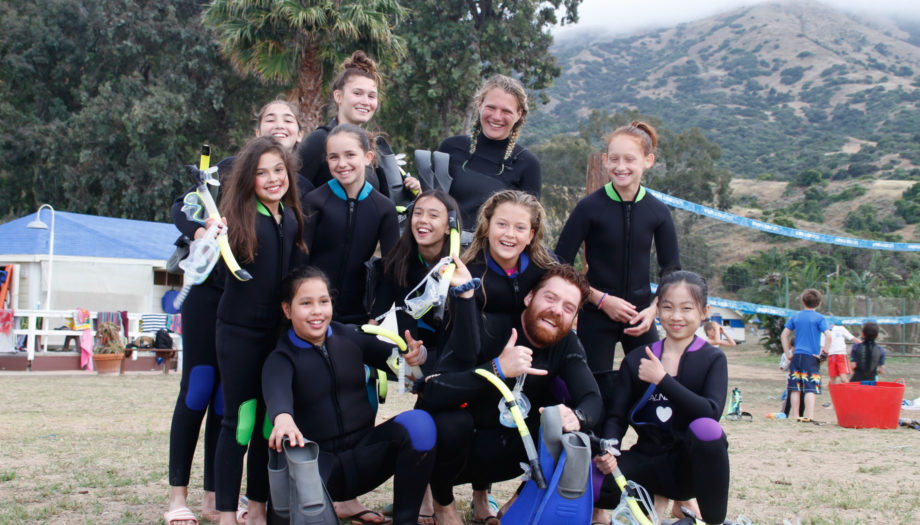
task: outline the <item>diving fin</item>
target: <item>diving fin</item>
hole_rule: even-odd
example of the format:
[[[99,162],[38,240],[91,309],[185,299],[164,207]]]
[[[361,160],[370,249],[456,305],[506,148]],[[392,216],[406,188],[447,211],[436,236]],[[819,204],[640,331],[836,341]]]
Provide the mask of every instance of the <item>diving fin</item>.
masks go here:
[[[593,510],[593,495],[591,473],[591,455],[589,438],[581,432],[572,432],[563,434],[563,451],[552,477],[546,494],[538,509],[533,522],[534,525],[549,525],[563,523],[582,524],[591,522]]]
[[[561,417],[557,406],[545,407],[541,415],[541,424],[539,432],[539,449],[538,454],[541,468],[545,479],[549,480],[553,475],[563,450]],[[528,480],[512,505],[501,519],[502,524],[521,525],[531,525],[542,501],[546,498],[547,489],[539,489],[533,480]]]
[[[307,441],[304,447],[289,446],[286,441],[284,446],[290,477],[289,495],[290,507],[290,525],[335,525],[339,523],[329,495],[323,483],[318,466],[319,446],[315,442]]]
[[[563,430],[558,406],[549,406],[544,408],[541,417],[542,439],[547,448],[547,451],[553,459],[553,463],[550,472],[554,470],[557,464],[563,449]]]
[[[268,458],[268,473],[270,489],[271,507],[275,514],[283,518],[288,518],[290,509],[289,505],[290,497],[289,489],[290,481],[288,466],[284,452],[278,452],[269,447]],[[283,444],[287,445],[286,437]]]
[[[589,439],[586,434],[579,432],[565,433],[562,443],[567,459],[563,467],[558,486],[558,491],[560,495],[568,499],[578,499],[586,492],[590,482],[591,464],[591,453]]]

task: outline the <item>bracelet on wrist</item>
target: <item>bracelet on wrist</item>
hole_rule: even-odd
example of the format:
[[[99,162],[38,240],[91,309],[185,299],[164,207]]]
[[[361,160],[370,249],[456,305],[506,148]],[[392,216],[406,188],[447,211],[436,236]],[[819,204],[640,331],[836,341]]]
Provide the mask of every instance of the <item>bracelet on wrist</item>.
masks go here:
[[[598,309],[601,309],[602,305],[607,297],[608,295],[608,293],[603,293],[602,297],[601,298],[596,305],[597,310]]]
[[[451,287],[449,291],[451,296],[456,297],[468,291],[478,289],[481,285],[481,278],[473,278],[465,283],[464,283],[455,287]]]
[[[497,357],[492,360],[492,365],[494,373],[501,379],[507,379],[503,372],[498,358]]]

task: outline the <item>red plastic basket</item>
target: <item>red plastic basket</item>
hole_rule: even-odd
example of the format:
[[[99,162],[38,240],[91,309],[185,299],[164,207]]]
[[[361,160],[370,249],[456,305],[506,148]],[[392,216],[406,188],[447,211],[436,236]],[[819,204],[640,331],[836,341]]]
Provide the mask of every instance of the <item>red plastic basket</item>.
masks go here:
[[[898,427],[900,413],[905,387],[903,380],[899,382],[875,382],[875,384],[850,383],[830,384],[829,389],[839,426],[849,428],[871,428],[892,429]]]

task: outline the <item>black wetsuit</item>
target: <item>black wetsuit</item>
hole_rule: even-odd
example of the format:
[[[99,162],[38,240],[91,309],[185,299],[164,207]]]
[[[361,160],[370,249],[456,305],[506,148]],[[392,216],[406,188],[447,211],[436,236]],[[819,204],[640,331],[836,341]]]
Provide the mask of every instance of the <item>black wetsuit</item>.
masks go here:
[[[303,253],[296,247],[297,223],[293,210],[285,209],[280,225],[261,204],[257,204],[258,212],[255,223],[258,245],[254,261],[240,265],[254,277],[245,283],[228,274],[217,311],[216,345],[218,362],[223,383],[224,411],[218,443],[215,473],[217,481],[216,504],[218,511],[236,511],[244,456],[248,446],[247,495],[253,501],[264,502],[268,499],[267,462],[267,442],[262,430],[265,412],[261,394],[261,370],[263,362],[276,343],[282,314],[280,303],[280,282],[289,270],[303,263]]]
[[[372,490],[394,475],[394,524],[415,524],[434,460],[435,430],[430,415],[420,410],[407,411],[375,427],[375,411],[369,400],[365,383],[365,363],[373,367],[384,368],[394,346],[373,336],[358,333],[355,326],[332,322],[325,342],[320,348],[300,338],[290,329],[282,336],[264,364],[262,382],[269,424],[281,413],[291,414],[298,428],[306,438],[320,446],[319,467],[323,480],[333,501],[345,501]]]
[[[581,245],[585,244],[585,257],[588,268],[587,277],[592,287],[611,296],[622,298],[634,305],[637,311],[647,308],[653,301],[649,278],[651,249],[653,238],[660,268],[679,269],[680,263],[677,237],[669,209],[641,187],[633,202],[623,202],[610,182],[578,202],[560,234],[555,253],[564,262],[572,264]],[[580,314],[578,332],[588,356],[592,371],[601,372],[612,369],[616,342],[621,341],[625,352],[657,340],[658,336],[654,326],[644,334],[634,337],[622,334],[628,324],[613,321],[593,304],[587,303]]]
[[[214,491],[214,457],[220,430],[220,419],[223,412],[223,403],[215,344],[216,311],[223,289],[226,267],[218,262],[204,282],[192,288],[182,305],[183,328],[182,335],[183,364],[179,390],[170,427],[169,469],[169,485],[181,487],[188,486],[191,468],[202,421],[205,417],[203,488],[207,491]],[[193,239],[198,228],[203,228],[204,224],[190,219],[182,209],[186,192],[175,200],[170,211],[174,224],[186,238]],[[217,163],[219,170],[219,179],[225,180],[231,169],[234,156]]]
[[[696,496],[704,520],[709,523],[721,523],[725,517],[728,497],[729,467],[726,438],[717,423],[722,414],[727,394],[727,365],[725,355],[719,350],[697,337],[681,357],[676,378],[667,374],[655,388],[638,378],[638,367],[646,352],[632,352],[625,357],[617,374],[603,426],[602,437],[622,440],[630,424],[638,434],[638,442],[618,458],[618,466],[627,479],[639,483],[652,494],[659,494],[675,500],[687,500]],[[613,508],[619,503],[620,492],[612,476],[605,476],[596,507]],[[652,348],[660,358],[659,342]],[[695,430],[702,422],[704,431]]]
[[[183,365],[179,391],[170,430],[169,480],[170,486],[187,486],[202,419],[208,411],[205,426],[204,468],[204,490],[214,491],[213,471],[214,455],[219,433],[223,404],[215,345],[215,331],[218,307],[226,276],[226,267],[218,262],[204,282],[191,288],[182,306],[183,324],[182,342]],[[170,210],[173,221],[184,236],[193,241],[196,229],[205,227],[203,223],[190,219],[182,209],[186,195],[195,189],[193,188],[175,200]],[[217,178],[226,186],[236,157],[231,155],[216,164],[219,169]],[[315,187],[299,173],[297,179],[297,190],[301,201]],[[215,198],[219,202],[221,193]]]
[[[365,261],[371,258],[379,240],[381,255],[385,256],[395,244],[398,237],[397,215],[393,203],[366,183],[356,199],[348,198],[343,188],[335,179],[311,192],[307,197],[304,208],[305,220],[305,240],[308,247],[309,263],[323,270],[330,279],[334,293],[335,319],[343,322],[364,323],[370,318],[363,304],[366,282]]]
[[[526,455],[518,430],[500,425],[498,406],[502,396],[494,386],[471,370],[447,372],[427,379],[420,397],[419,406],[432,414],[438,427],[438,450],[450,450],[451,454],[439,455],[431,480],[432,494],[439,504],[446,505],[453,501],[452,486],[469,482],[481,488],[489,483],[513,478],[521,473],[520,463],[526,460]],[[522,389],[532,405],[526,421],[532,436],[538,436],[539,408],[559,404],[552,385],[558,377],[567,385],[571,399],[566,405],[580,410],[589,426],[595,425],[602,413],[602,403],[599,391],[585,360],[584,352],[575,334],[570,332],[558,343],[548,348],[535,348],[524,334],[519,318],[513,326],[518,332],[517,344],[534,349],[532,367],[549,371],[547,376],[527,376]],[[457,301],[456,322],[444,350],[446,356],[441,363],[449,362],[451,352],[481,355],[487,359],[478,367],[492,372],[491,359],[500,355],[504,344],[494,348],[478,349],[469,334],[472,327],[466,328],[464,319],[477,319],[476,315],[460,315],[460,308],[474,308],[473,300]],[[508,378],[505,382],[511,388],[516,380]],[[510,330],[503,336],[505,342],[510,336]]]
[[[492,194],[505,189],[522,190],[540,198],[542,185],[541,167],[538,158],[517,143],[514,147],[511,156],[505,160],[504,156],[510,139],[495,141],[480,133],[477,139],[476,152],[471,156],[469,152],[471,140],[469,136],[460,135],[447,138],[438,147],[437,151],[446,153],[450,156],[449,171],[453,181],[449,192],[457,201],[461,211],[462,224],[469,230],[475,229],[480,207]]]
[[[481,278],[483,284],[474,292],[478,307],[482,313],[482,349],[501,348],[507,340],[506,334],[510,333],[510,328],[519,318],[525,307],[524,299],[544,274],[546,270],[531,261],[526,252],[520,254],[517,271],[509,274],[488,255],[487,249],[480,252],[468,265],[471,276]],[[485,360],[480,358],[475,363]]]
[[[337,118],[333,118],[329,124],[322,125],[308,135],[300,144],[298,150],[301,160],[301,173],[317,188],[333,179],[327,163],[325,151],[325,143],[329,134],[338,124]],[[373,168],[369,166],[366,169],[365,178],[373,187],[384,195],[389,197],[389,192],[385,176],[382,172],[382,168]],[[393,153],[389,145],[381,135],[375,138],[377,151],[382,154]]]

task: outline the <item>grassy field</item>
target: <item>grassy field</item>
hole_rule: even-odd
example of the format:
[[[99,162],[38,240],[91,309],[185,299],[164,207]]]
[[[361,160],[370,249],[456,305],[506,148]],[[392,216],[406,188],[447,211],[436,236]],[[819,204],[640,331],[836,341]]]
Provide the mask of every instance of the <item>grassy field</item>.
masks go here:
[[[46,374],[4,374],[0,380],[0,459],[0,523],[161,523],[166,504],[168,435],[171,413],[178,387],[179,375],[97,376],[89,373],[76,375]],[[837,426],[833,409],[818,407],[816,418],[826,423],[820,426],[765,418],[766,413],[778,411],[785,378],[776,367],[777,360],[753,345],[729,353],[730,388],[739,387],[744,395],[743,409],[754,414],[754,422],[728,421],[723,423],[729,438],[732,475],[729,518],[744,514],[759,524],[801,520],[803,524],[846,523],[920,523],[920,432],[901,427],[895,430],[847,429]],[[888,378],[905,378],[907,399],[920,398],[920,359],[892,358],[888,366]],[[392,394],[379,415],[383,419],[412,406],[412,396]],[[391,500],[388,484],[360,500],[378,509]],[[201,499],[200,474],[193,474],[190,503],[197,510]],[[516,480],[495,485],[493,491],[501,501],[517,486]],[[460,506],[467,506],[469,486],[456,488]],[[920,412],[903,411],[901,416],[920,419]],[[193,473],[201,472],[200,445]],[[819,398],[819,404],[830,400],[826,393]]]

